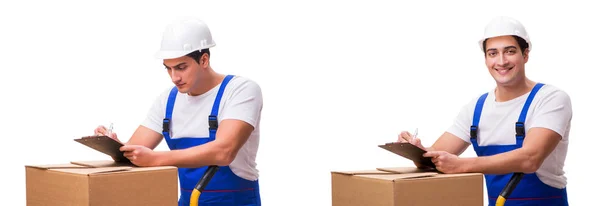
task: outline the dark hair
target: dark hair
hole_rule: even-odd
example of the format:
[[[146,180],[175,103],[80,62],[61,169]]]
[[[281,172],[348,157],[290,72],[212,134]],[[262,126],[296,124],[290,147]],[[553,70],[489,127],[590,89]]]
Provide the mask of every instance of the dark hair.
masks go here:
[[[529,44],[522,38],[515,35],[512,35],[512,36],[517,42],[522,52],[523,55],[525,51],[525,49],[529,48]],[[485,54],[486,48],[486,43],[488,39],[487,39],[483,41],[483,50]]]
[[[197,50],[186,55],[187,56],[193,59],[198,63],[200,63],[200,59],[203,55],[205,52],[210,58],[210,53],[209,49],[203,49],[199,51]]]

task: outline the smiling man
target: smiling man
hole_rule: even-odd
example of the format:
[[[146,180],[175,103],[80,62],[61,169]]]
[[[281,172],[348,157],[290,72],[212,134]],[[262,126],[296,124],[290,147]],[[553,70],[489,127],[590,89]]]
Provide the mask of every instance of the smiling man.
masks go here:
[[[166,165],[178,167],[181,190],[179,205],[190,205],[190,195],[209,165],[216,165],[220,167],[199,198],[198,205],[239,205],[256,206],[261,205],[258,181],[258,172],[255,161],[259,143],[259,127],[263,102],[261,90],[258,84],[249,79],[239,76],[225,75],[215,72],[210,65],[210,48],[216,45],[205,22],[194,19],[184,19],[170,24],[164,31],[160,49],[157,53],[157,58],[162,59],[165,69],[175,86],[162,92],[155,101],[145,120],[121,149],[131,162],[139,166],[159,166]],[[105,127],[100,126],[94,130],[97,135],[107,135],[119,141],[115,133],[108,133]],[[152,150],[164,139],[171,150],[161,152]]]
[[[409,142],[428,151],[424,156],[431,157],[438,170],[445,173],[479,172],[485,174],[487,188],[490,205],[495,205],[496,199],[512,175],[517,172],[526,173],[505,203],[507,205],[568,205],[566,186],[567,182],[563,168],[567,152],[572,114],[570,96],[555,86],[533,81],[526,76],[525,65],[529,59],[532,46],[529,36],[522,24],[516,20],[508,17],[497,17],[490,22],[485,29],[484,36],[479,42],[489,72],[496,82],[496,88],[473,99],[462,108],[451,127],[429,148],[422,147],[421,140],[404,131],[398,137],[398,142]],[[478,157],[470,158],[457,157],[472,144]]]

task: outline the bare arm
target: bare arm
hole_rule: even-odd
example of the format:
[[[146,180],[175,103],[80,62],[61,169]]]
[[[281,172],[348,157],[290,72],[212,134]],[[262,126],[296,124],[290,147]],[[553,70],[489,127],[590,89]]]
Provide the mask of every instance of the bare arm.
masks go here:
[[[562,137],[557,133],[551,130],[543,128],[531,128],[527,134],[522,147],[509,152],[501,153],[496,155],[472,158],[464,158],[467,173],[468,172],[477,172],[489,174],[502,174],[516,172],[532,173],[538,170],[547,156],[555,149]]]
[[[110,137],[115,140],[124,144],[125,145],[141,145],[151,149],[154,149],[162,140],[163,136],[160,134],[144,126],[140,125],[133,134],[130,138],[128,142],[121,142],[118,138],[116,133],[111,133],[109,134],[104,126],[98,126],[95,130],[95,135],[105,135]]]
[[[448,132],[446,132],[441,135],[431,147],[427,148],[427,151],[445,151],[458,156],[464,152],[469,146],[470,144],[464,141],[458,137]]]
[[[128,142],[124,143],[126,145],[141,145],[151,149],[155,149],[162,140],[163,136],[155,131],[152,130],[144,126],[140,125],[136,130]]]
[[[249,137],[254,128],[249,124],[243,121],[231,119],[227,119],[220,122],[216,135],[216,139],[214,141],[201,145],[180,150],[176,150],[161,152],[158,155],[160,165],[168,165],[180,167],[194,168],[209,165],[215,165],[224,166],[228,165],[233,161],[241,147],[242,147]]]

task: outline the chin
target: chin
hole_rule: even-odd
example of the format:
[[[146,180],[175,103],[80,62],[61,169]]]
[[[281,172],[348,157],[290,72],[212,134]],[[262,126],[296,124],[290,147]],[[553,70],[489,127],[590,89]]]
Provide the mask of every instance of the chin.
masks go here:
[[[185,87],[177,87],[178,91],[181,93],[188,93],[189,88],[188,90],[188,88],[184,86]]]
[[[497,85],[502,86],[509,86],[514,84],[514,79],[510,78],[511,79],[507,78],[497,78],[496,81]]]

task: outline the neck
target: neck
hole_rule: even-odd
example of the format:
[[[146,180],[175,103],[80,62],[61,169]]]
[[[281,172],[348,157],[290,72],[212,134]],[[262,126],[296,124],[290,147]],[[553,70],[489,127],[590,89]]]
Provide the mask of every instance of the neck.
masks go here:
[[[495,92],[496,100],[497,102],[501,102],[508,101],[523,95],[532,90],[536,83],[526,78],[521,82],[516,84],[510,85],[497,85]]]
[[[188,93],[188,95],[193,96],[197,96],[205,93],[221,83],[224,78],[224,75],[217,73],[213,70],[209,68],[206,73],[205,75],[200,75],[203,77],[198,80],[200,81],[197,87],[191,89]]]

